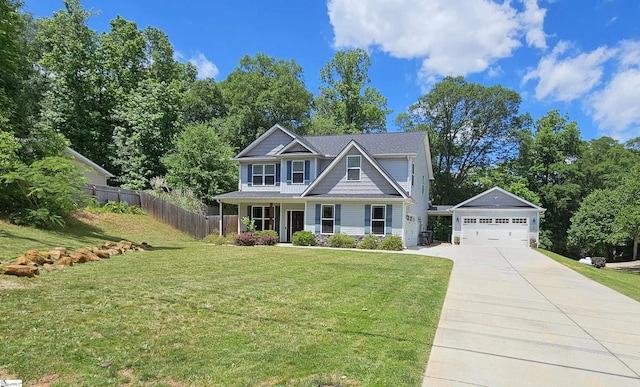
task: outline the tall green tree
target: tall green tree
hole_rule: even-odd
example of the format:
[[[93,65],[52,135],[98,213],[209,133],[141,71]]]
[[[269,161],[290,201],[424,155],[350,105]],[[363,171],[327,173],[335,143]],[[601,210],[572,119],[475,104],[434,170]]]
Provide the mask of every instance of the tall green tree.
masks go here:
[[[238,177],[237,164],[231,160],[235,151],[218,136],[215,125],[220,124],[220,120],[215,120],[207,124],[198,124],[189,126],[177,137],[174,150],[162,160],[167,169],[166,181],[171,188],[191,189],[199,199],[210,205],[215,205],[215,196],[236,189]]]
[[[116,150],[116,155],[113,161],[122,171],[118,179],[124,188],[141,189],[149,187],[149,179],[156,176],[165,176],[166,168],[161,162],[161,158],[173,149],[173,139],[181,131],[180,104],[181,94],[175,83],[169,84],[148,79],[140,82],[137,88],[127,97],[122,105],[116,110],[115,115],[120,125],[116,126],[114,133],[114,142]]]
[[[542,227],[543,231],[542,238],[550,242],[551,246],[544,246],[560,253],[567,254],[567,231],[570,226],[570,219],[577,210],[580,202],[584,196],[581,184],[584,178],[583,174],[577,162],[584,148],[577,123],[570,120],[568,116],[562,116],[555,110],[537,120],[533,125],[533,130],[526,131],[520,138],[522,142],[518,168],[528,182],[528,187],[539,195],[543,206],[547,209]]]
[[[220,130],[224,139],[234,146],[236,150],[242,149],[247,146],[277,122],[294,131],[299,131],[304,123],[309,119],[312,99],[312,95],[304,86],[303,69],[293,60],[287,61],[280,59],[275,59],[259,52],[255,57],[246,56],[241,59],[238,67],[220,84],[228,117]]]
[[[197,80],[191,83],[183,98],[183,117],[185,124],[202,124],[210,122],[215,119],[226,116],[226,109],[221,91],[215,80],[211,78]]]
[[[368,53],[361,49],[352,49],[354,50],[337,51],[331,61],[324,65],[320,71],[320,79],[322,83],[319,96],[314,100],[314,118],[310,125],[310,132],[314,134],[360,133],[386,132],[386,114],[392,112],[387,107],[387,100],[378,90],[368,85],[371,81],[368,74],[371,63]]]
[[[517,136],[523,120],[518,114],[520,99],[518,93],[498,85],[489,87],[474,83],[469,83],[462,77],[446,77],[409,108],[408,114],[401,115],[397,120],[405,130],[428,130],[433,161],[434,175],[431,196],[434,203],[453,204],[468,198],[477,189],[474,182],[478,178],[476,171],[484,170],[516,157],[518,145]]]

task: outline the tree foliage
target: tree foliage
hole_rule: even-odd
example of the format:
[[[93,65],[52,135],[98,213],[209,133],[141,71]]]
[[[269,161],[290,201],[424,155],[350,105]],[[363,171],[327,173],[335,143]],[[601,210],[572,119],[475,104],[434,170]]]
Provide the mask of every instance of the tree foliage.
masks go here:
[[[469,197],[469,191],[462,188],[469,182],[469,176],[475,171],[489,168],[501,162],[515,157],[517,148],[517,131],[521,125],[521,117],[517,115],[521,97],[514,91],[498,86],[487,87],[476,83],[469,83],[461,77],[446,77],[410,107],[408,115],[402,115],[399,122],[404,124],[405,130],[428,129],[432,155],[435,181],[433,185],[432,198],[436,203],[456,203]]]
[[[320,93],[314,101],[314,118],[311,124],[310,133],[315,134],[365,133],[380,132],[386,132],[386,114],[392,112],[387,107],[387,100],[379,91],[368,85],[370,81],[368,71],[371,64],[370,58],[367,52],[361,49],[342,51],[337,51],[332,60],[323,66],[320,72],[320,79],[323,84],[319,87]]]
[[[246,147],[264,132],[277,123],[281,124],[294,131],[299,131],[304,123],[308,120],[311,108],[312,94],[305,88],[302,68],[293,60],[275,59],[259,52],[255,57],[245,56],[241,59],[238,67],[219,85],[222,91],[226,111],[228,116],[221,130],[224,139],[230,143],[237,151]]]
[[[197,196],[212,206],[215,202],[214,196],[236,189],[238,175],[236,163],[230,159],[234,154],[233,149],[221,140],[212,124],[200,124],[189,126],[177,137],[174,150],[163,159],[167,172],[166,179],[169,186],[184,189],[189,188],[193,190]]]

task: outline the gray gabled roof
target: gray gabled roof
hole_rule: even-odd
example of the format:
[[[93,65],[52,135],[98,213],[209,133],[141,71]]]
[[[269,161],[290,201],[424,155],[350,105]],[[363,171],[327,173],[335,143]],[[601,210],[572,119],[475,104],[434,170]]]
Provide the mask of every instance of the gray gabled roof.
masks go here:
[[[321,136],[304,136],[303,139],[315,149],[319,152],[327,156],[336,156],[353,140],[362,146],[369,154],[377,156],[388,154],[388,155],[399,154],[417,154],[428,132],[389,132],[387,133],[352,134]]]

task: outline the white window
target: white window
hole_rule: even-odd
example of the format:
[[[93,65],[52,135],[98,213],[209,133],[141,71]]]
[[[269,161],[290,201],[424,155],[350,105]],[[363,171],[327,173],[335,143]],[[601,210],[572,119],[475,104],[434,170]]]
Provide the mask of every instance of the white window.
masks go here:
[[[304,173],[304,161],[293,161],[292,164],[292,183],[295,184],[300,184],[304,183],[305,178]]]
[[[266,186],[271,185],[271,186],[275,185],[275,164],[254,164],[252,172],[252,184],[255,186],[265,185]]]
[[[267,206],[261,207],[263,206],[252,206],[251,219],[254,220],[255,224],[256,231],[267,230],[271,227],[269,227],[271,220],[271,207]]]
[[[512,218],[512,223],[517,224],[527,224],[527,218],[514,218],[513,220]]]
[[[371,233],[378,235],[384,235],[386,227],[386,218],[385,214],[386,210],[386,206],[382,205],[371,205]]]
[[[321,205],[321,230],[322,234],[334,234],[334,205]]]
[[[496,224],[507,224],[509,223],[509,219],[507,218],[496,218],[495,221]]]
[[[479,223],[484,224],[491,224],[492,222],[492,218],[480,218],[479,221]]]
[[[473,224],[477,223],[477,219],[475,218],[464,218],[464,224]]]
[[[351,180],[355,181],[360,180],[361,168],[361,156],[347,156],[347,180]]]

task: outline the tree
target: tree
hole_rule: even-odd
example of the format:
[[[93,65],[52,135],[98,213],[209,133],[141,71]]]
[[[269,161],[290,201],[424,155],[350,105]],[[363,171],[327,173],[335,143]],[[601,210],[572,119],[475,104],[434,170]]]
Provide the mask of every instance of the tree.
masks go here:
[[[170,187],[193,190],[196,196],[211,206],[215,203],[214,196],[236,189],[238,176],[237,166],[231,159],[234,154],[233,149],[222,141],[218,135],[214,126],[218,121],[213,124],[200,124],[188,126],[176,139],[174,151],[162,159],[168,171],[166,177],[167,182]]]
[[[400,115],[398,120],[406,130],[428,130],[434,169],[434,180],[431,197],[434,202],[453,204],[469,197],[473,188],[474,171],[483,170],[515,157],[518,144],[517,139],[518,130],[522,124],[522,117],[518,116],[520,97],[516,92],[499,86],[487,87],[479,84],[466,82],[463,77],[446,77],[409,108],[408,115]]]
[[[519,138],[522,142],[517,168],[527,180],[529,189],[537,193],[541,200],[543,207],[547,209],[542,227],[542,237],[551,241],[551,249],[556,252],[567,255],[567,231],[570,226],[570,219],[577,210],[580,202],[584,196],[582,187],[583,175],[577,162],[580,158],[583,147],[579,129],[575,121],[570,121],[568,116],[562,116],[555,110],[537,120],[533,125],[533,131],[528,130]]]
[[[211,78],[197,80],[190,85],[189,89],[185,92],[183,100],[183,117],[185,124],[202,124],[210,122],[215,119],[224,117],[226,114],[222,93],[217,83]]]
[[[175,84],[159,83],[149,79],[141,82],[137,89],[132,92],[125,100],[121,107],[115,113],[115,117],[121,124],[114,129],[114,141],[116,148],[116,156],[113,161],[122,171],[119,181],[125,188],[140,189],[148,187],[149,179],[156,176],[163,176],[167,170],[161,162],[161,158],[172,150],[174,136],[181,131],[180,120],[180,92]]]
[[[371,64],[369,56],[365,50],[357,49],[344,51],[338,51],[330,61],[320,71],[320,80],[325,84],[320,87],[320,94],[314,101],[314,120],[319,122],[312,122],[310,131],[314,134],[359,133],[386,132],[386,114],[392,112],[387,107],[387,101],[379,91],[367,85],[371,82],[367,72]]]
[[[241,59],[239,65],[220,85],[228,117],[221,129],[221,134],[236,150],[245,148],[265,131],[278,122],[293,131],[299,131],[304,123],[308,120],[311,106],[312,94],[305,88],[302,68],[294,61],[277,60],[264,54],[259,53],[254,57],[246,56]]]
[[[621,211],[623,205],[619,197],[615,191],[598,189],[594,191],[583,200],[575,214],[571,219],[571,225],[567,232],[568,238],[568,247],[580,251],[581,255],[587,254],[589,255],[604,256],[610,259],[612,258],[615,245],[619,242],[619,238],[614,234],[614,226],[617,214]]]
[[[606,136],[586,142],[583,142],[583,146],[580,152],[580,158],[575,162],[584,175],[583,181],[580,183],[586,195],[597,188],[607,189],[613,189],[619,186],[631,169],[635,166],[640,164],[640,152],[635,150],[630,145],[624,145],[612,138]]]

